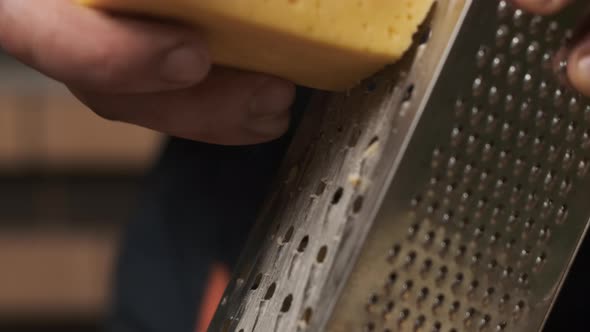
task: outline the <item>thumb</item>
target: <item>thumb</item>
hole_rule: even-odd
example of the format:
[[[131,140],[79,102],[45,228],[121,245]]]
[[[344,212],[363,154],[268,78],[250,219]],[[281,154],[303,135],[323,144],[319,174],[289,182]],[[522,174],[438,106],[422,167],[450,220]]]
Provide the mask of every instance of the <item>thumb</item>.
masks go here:
[[[117,18],[101,12],[74,4],[72,0],[0,0],[0,46],[9,53],[26,64],[57,80],[88,90],[106,92],[129,93],[152,92],[177,89],[190,86],[203,80],[211,66],[207,50],[203,41],[191,30],[186,28],[125,18]]]

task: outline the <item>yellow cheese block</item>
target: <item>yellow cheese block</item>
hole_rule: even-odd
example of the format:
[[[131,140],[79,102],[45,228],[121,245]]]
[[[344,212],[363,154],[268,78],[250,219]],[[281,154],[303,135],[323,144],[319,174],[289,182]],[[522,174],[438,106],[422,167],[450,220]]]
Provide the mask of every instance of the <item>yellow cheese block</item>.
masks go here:
[[[121,10],[182,20],[198,27],[203,33],[210,47],[213,59],[216,64],[275,75],[292,81],[301,85],[319,89],[336,91],[350,88],[360,81],[399,59],[411,45],[413,36],[421,22],[425,19],[434,0],[77,0],[87,5],[110,10]]]

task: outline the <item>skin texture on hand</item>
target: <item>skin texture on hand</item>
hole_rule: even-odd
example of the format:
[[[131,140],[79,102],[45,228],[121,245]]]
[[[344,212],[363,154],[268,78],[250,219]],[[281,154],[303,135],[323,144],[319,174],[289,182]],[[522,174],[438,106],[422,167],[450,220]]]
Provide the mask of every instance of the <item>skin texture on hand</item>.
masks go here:
[[[280,137],[289,127],[289,108],[294,98],[295,88],[293,84],[275,77],[212,66],[206,45],[195,30],[175,24],[117,16],[78,6],[71,0],[0,0],[0,46],[9,54],[46,75],[65,84],[75,96],[97,114],[111,120],[130,123],[182,138],[223,145],[246,145],[267,142]]]
[[[568,78],[571,85],[585,95],[590,97],[590,16],[586,22],[580,22],[580,30],[581,36],[575,39],[572,45],[568,46],[568,49],[564,50],[566,58],[568,64],[567,73]],[[574,0],[513,0],[517,5],[526,10],[543,15],[554,14],[567,7]]]

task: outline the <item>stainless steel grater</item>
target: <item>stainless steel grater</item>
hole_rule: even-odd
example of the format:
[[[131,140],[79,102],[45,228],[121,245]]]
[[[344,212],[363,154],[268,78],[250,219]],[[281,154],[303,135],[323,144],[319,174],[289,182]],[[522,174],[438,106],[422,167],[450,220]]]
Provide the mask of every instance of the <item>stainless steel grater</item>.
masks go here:
[[[590,166],[590,102],[560,82],[559,71],[563,66],[557,55],[587,7],[582,0],[557,17],[532,16],[512,7],[506,0],[438,0],[405,58],[346,94],[317,94],[287,156],[280,178],[274,188],[218,310],[209,331],[279,331],[377,331],[541,331],[586,230],[590,215],[588,170]]]

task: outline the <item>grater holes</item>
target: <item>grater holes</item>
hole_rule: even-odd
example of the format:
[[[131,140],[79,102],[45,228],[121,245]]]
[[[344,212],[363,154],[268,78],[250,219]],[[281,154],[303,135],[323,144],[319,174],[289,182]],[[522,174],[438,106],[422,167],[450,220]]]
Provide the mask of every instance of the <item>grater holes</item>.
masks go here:
[[[421,314],[416,319],[414,325],[414,331],[420,331],[423,326],[424,326],[426,321],[426,317],[425,316]]]
[[[511,55],[517,55],[523,50],[525,43],[525,38],[523,34],[522,33],[518,33],[511,39],[509,47]]]
[[[429,231],[424,234],[422,242],[423,246],[428,247],[432,244],[435,239],[436,235],[434,231],[430,230],[432,231]]]
[[[539,43],[535,41],[530,44],[529,45],[526,50],[526,57],[528,62],[530,63],[534,63],[538,59],[540,55],[540,51],[541,47]]]
[[[411,250],[413,251],[408,252],[408,253],[404,259],[403,266],[403,267],[407,269],[411,267],[414,263],[417,255],[415,251]]]
[[[293,299],[293,295],[291,294],[289,294],[283,301],[280,311],[283,313],[287,313],[290,309],[292,304]]]
[[[566,126],[565,131],[565,137],[566,141],[571,142],[576,138],[577,134],[577,125],[576,123],[572,121]],[[584,144],[583,142],[584,140],[584,135],[583,133],[582,135],[582,148]],[[586,136],[586,138],[590,138],[590,137]],[[587,135],[588,135],[588,133],[584,133]]]
[[[433,151],[432,156],[431,167],[434,169],[438,168],[442,159],[444,159],[444,156],[442,150],[439,148],[435,148]]]
[[[449,316],[449,317],[453,321],[461,307],[461,303],[459,301],[455,300],[450,304],[448,312]]]
[[[529,275],[526,273],[521,273],[518,278],[518,282],[521,286],[526,286],[528,283],[529,279]]]
[[[464,280],[464,275],[461,273],[457,273],[454,277],[454,278],[451,285],[451,289],[454,291],[456,291],[458,287],[460,287],[462,284]]]
[[[501,233],[497,232],[494,232],[496,233],[490,235],[488,243],[491,245],[496,245],[501,237]]]
[[[478,314],[477,310],[472,307],[470,307],[465,311],[463,319],[463,324],[466,328],[470,328],[472,326],[474,318]]]
[[[438,251],[440,256],[445,256],[448,251],[451,245],[451,242],[449,238],[444,238],[439,244],[439,249]],[[445,268],[446,270],[446,267]]]
[[[284,245],[290,242],[293,236],[294,232],[294,228],[292,225],[287,231],[284,236],[280,239],[280,244],[283,245]]]
[[[452,146],[456,146],[460,144],[462,140],[463,136],[463,127],[461,126],[457,126],[452,129],[450,137],[450,141]]]
[[[477,265],[481,262],[482,256],[483,255],[479,252],[475,252],[471,257],[471,262],[469,262],[473,265]]]
[[[580,112],[581,108],[581,103],[579,99],[575,96],[574,96],[570,98],[568,105],[568,109],[570,113],[571,114],[576,115]]]
[[[498,263],[496,259],[492,258],[492,260],[491,258],[487,265],[488,270],[493,270],[497,268],[498,267]]]
[[[501,19],[507,18],[511,13],[512,12],[512,8],[510,4],[505,0],[500,0],[502,1],[499,1],[497,9],[497,16]]]
[[[458,98],[455,100],[454,107],[454,113],[457,118],[458,118],[462,117],[466,110],[466,105],[467,107],[465,100],[462,98]],[[588,109],[588,116],[590,122],[590,109]]]
[[[564,204],[560,206],[556,213],[555,220],[557,224],[563,224],[566,220],[568,216],[568,206]]]
[[[440,332],[442,328],[442,323],[438,322],[440,321],[435,321],[432,326],[432,332]]]
[[[581,138],[581,147],[584,149],[588,150],[590,147],[590,130],[586,130],[582,133]]]
[[[418,303],[424,302],[428,297],[430,293],[430,291],[428,287],[422,287],[418,292],[417,296],[416,298]]]
[[[300,322],[303,327],[307,327],[311,321],[313,314],[313,310],[311,307],[307,307],[304,311],[301,316]]]
[[[588,161],[588,159],[580,160],[577,166],[577,175],[580,177],[584,177],[587,175],[590,165]]]
[[[398,257],[401,251],[401,246],[398,244],[394,244],[390,249],[388,253],[387,260],[387,261],[391,263],[392,262]]]
[[[257,274],[251,286],[251,290],[253,291],[258,289],[261,283],[262,279],[262,274],[260,273],[258,274]]]
[[[512,63],[514,64],[510,65],[507,71],[506,76],[506,80],[508,84],[512,86],[516,85],[519,81],[522,74],[522,66],[518,63]]]
[[[273,282],[268,288],[265,294],[264,299],[265,300],[271,300],[274,295],[277,287],[275,282]]]
[[[548,52],[546,52],[542,55],[542,59],[541,60],[543,69],[547,71],[551,71],[553,66],[553,57],[552,53]]]
[[[419,36],[418,41],[420,45],[424,45],[427,44],[432,36],[432,28],[429,26],[427,26],[423,28]]]
[[[424,260],[420,268],[420,273],[423,278],[427,273],[428,273],[431,271],[433,264],[432,260],[429,258],[428,258]]]
[[[489,325],[492,319],[492,317],[488,314],[484,314],[481,318],[479,322],[478,327],[481,330],[486,329]]]
[[[368,322],[365,326],[363,330],[365,332],[371,332],[375,331],[375,326],[377,325],[373,322]]]
[[[538,236],[540,241],[545,241],[549,238],[551,234],[551,230],[549,226],[545,225],[539,229]]]
[[[316,187],[315,194],[318,197],[322,195],[327,187],[327,183],[324,181],[320,181]]]
[[[526,303],[522,300],[519,300],[514,306],[512,310],[512,314],[515,319],[518,319],[522,314],[526,307]]]
[[[571,190],[572,184],[572,183],[569,177],[567,177],[562,180],[561,181],[559,185],[559,195],[563,197],[564,196],[568,195]]]
[[[522,80],[522,88],[524,92],[531,92],[532,88],[533,89],[535,82],[535,78],[532,73],[528,72],[524,75],[524,76]]]
[[[332,197],[331,204],[333,205],[337,205],[340,201],[343,195],[344,191],[344,190],[342,187],[338,187],[334,193]]]
[[[443,224],[448,224],[453,218],[454,214],[453,210],[449,210],[445,212],[444,212],[441,218],[441,220]]]
[[[410,225],[407,230],[407,239],[409,240],[413,240],[420,229],[420,225],[418,223],[414,223]],[[434,209],[433,211],[437,209],[433,207]]]
[[[407,300],[409,297],[410,293],[412,290],[414,286],[414,281],[412,280],[407,280],[403,282],[401,286],[401,298],[405,300]]]
[[[387,289],[391,289],[398,279],[398,275],[397,272],[394,271],[389,274],[387,278],[385,288]]]
[[[413,97],[415,86],[414,84],[410,84],[406,89],[403,96],[402,101],[402,103],[410,102]]]
[[[387,320],[390,319],[393,312],[395,308],[395,302],[391,300],[384,304],[382,316],[383,314],[383,319]]]
[[[548,42],[552,42],[556,41],[557,36],[559,33],[560,28],[558,23],[556,21],[552,21],[550,22],[549,22],[548,26],[545,32],[545,38]]]
[[[306,250],[309,243],[309,236],[305,235],[301,240],[297,248],[297,250],[299,253],[303,253]]]
[[[490,287],[485,290],[483,295],[484,299],[484,302],[489,302],[491,297],[493,297],[496,291],[494,287]]]
[[[482,68],[487,65],[490,55],[491,51],[489,47],[487,46],[481,46],[477,52],[476,55],[476,62],[478,66],[478,67]]]
[[[543,99],[548,98],[552,89],[552,88],[548,82],[544,80],[542,80],[539,84],[538,89],[539,97]]]
[[[472,94],[474,97],[478,97],[482,96],[486,88],[486,85],[484,80],[483,77],[479,76],[473,81],[472,86]]]
[[[440,293],[433,298],[432,307],[430,308],[434,311],[435,311],[443,305],[445,301],[445,295],[444,295],[441,293]]]
[[[510,35],[510,28],[506,25],[505,24],[500,26],[499,27],[496,31],[495,38],[495,43],[497,47],[501,47],[505,46]]]
[[[379,296],[375,293],[374,293],[369,296],[366,307],[368,311],[371,311],[375,306],[379,304]]]
[[[469,112],[469,117],[470,125],[473,126],[477,126],[480,122],[482,119],[484,115],[484,111],[482,110],[481,106],[476,105],[472,107],[471,108]]]
[[[410,203],[413,208],[417,208],[420,204],[422,202],[422,198],[419,194],[412,199]]]
[[[535,263],[535,270],[538,271],[545,263],[547,259],[547,257],[546,253],[542,252],[535,258],[534,265]]]
[[[324,245],[319,250],[316,257],[316,261],[319,265],[320,264],[324,263],[327,256],[328,251],[328,247]]]

